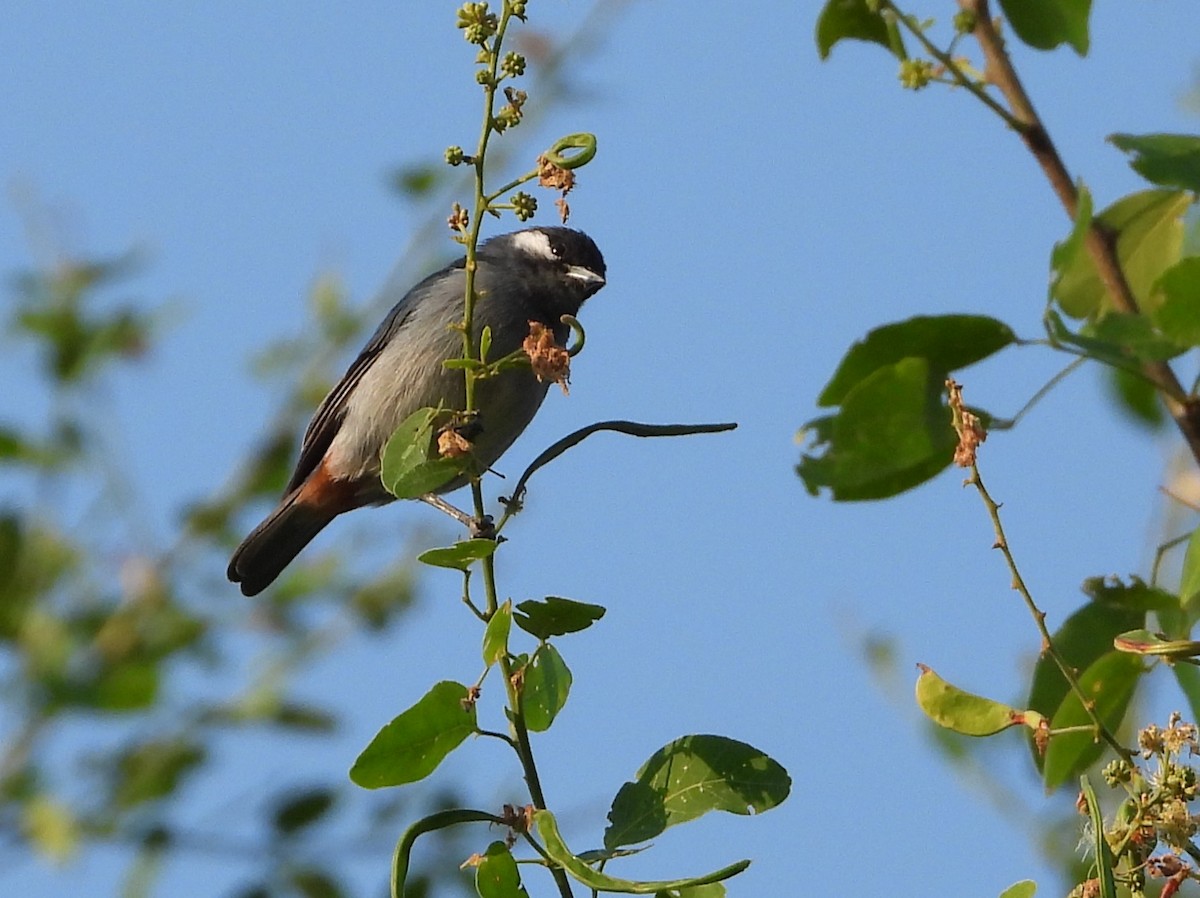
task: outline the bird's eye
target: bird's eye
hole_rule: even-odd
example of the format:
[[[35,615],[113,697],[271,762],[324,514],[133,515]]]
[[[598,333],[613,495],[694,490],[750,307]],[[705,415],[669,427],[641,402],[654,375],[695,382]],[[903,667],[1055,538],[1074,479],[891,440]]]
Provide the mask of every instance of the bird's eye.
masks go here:
[[[561,246],[555,244],[551,244],[551,252],[555,258],[561,258],[562,256],[563,250]]]

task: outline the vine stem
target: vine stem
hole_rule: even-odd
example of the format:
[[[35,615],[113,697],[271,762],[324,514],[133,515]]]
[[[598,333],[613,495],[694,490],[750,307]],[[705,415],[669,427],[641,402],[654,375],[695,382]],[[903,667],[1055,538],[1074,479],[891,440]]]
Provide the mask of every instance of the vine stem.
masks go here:
[[[471,219],[466,234],[465,265],[464,313],[462,322],[463,358],[481,360],[474,335],[475,279],[477,268],[477,252],[483,219],[497,199],[514,187],[536,176],[536,172],[523,176],[489,195],[485,183],[485,165],[490,137],[494,132],[495,99],[500,80],[498,71],[504,37],[513,15],[510,0],[505,0],[488,55],[483,121],[477,146],[472,162],[474,170],[474,199]],[[510,743],[518,757],[534,808],[545,811],[546,803],[535,761],[512,663],[507,656],[499,661],[504,680],[508,703],[511,736]],[[489,621],[499,608],[499,592],[497,588],[494,557],[490,556],[482,560],[485,597],[484,619]],[[476,476],[470,482],[475,519],[480,522],[488,521],[480,477]],[[465,385],[465,412],[476,411],[477,371],[467,367],[464,371]],[[555,865],[550,870],[561,898],[574,898],[565,870]]]
[[[1017,132],[1043,171],[1064,209],[1073,220],[1077,216],[1079,197],[1078,189],[1019,77],[991,15],[988,0],[958,0],[960,7],[974,16],[973,34],[984,54],[986,78],[1005,98],[1009,108],[998,115]],[[1138,302],[1121,266],[1117,252],[1117,232],[1095,219],[1089,224],[1085,244],[1115,311],[1128,314],[1139,313]],[[1145,362],[1142,367],[1144,374],[1155,386],[1196,461],[1200,465],[1200,402],[1186,393],[1168,362]],[[960,82],[965,77],[951,59],[948,66]],[[986,104],[995,111],[994,101]],[[980,90],[973,90],[974,96],[980,96]]]
[[[1001,551],[1010,572],[1012,588],[1020,594],[1037,627],[1042,639],[1042,652],[1052,658],[1073,693],[1080,702],[1091,721],[1090,728],[1097,739],[1102,739],[1120,758],[1131,760],[1135,754],[1117,740],[1100,719],[1095,710],[1095,703],[1082,689],[1075,671],[1066,661],[1055,646],[1050,632],[1045,623],[1046,613],[1039,608],[1021,575],[1006,536],[1000,514],[1000,505],[996,503],[984,485],[977,464],[970,465],[970,475],[964,485],[974,485],[986,508],[993,526],[995,537],[994,547]]]

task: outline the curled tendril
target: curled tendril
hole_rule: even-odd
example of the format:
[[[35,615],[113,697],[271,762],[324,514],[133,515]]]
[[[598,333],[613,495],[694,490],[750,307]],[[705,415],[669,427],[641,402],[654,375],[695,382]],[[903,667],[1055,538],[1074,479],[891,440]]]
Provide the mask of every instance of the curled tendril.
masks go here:
[[[586,334],[580,323],[573,315],[565,314],[559,319],[570,327],[576,339],[576,341],[573,346],[568,347],[568,355],[573,358],[583,350],[586,340]]]
[[[596,135],[585,132],[579,132],[561,138],[543,154],[554,165],[563,169],[570,170],[578,168],[590,162],[595,156],[597,149]],[[566,150],[573,150],[578,151],[567,155],[563,155]]]

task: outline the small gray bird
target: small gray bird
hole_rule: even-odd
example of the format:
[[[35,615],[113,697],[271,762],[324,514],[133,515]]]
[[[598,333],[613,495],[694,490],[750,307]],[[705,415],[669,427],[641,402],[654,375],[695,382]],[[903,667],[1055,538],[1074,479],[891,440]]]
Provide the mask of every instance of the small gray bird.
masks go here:
[[[337,515],[367,505],[383,504],[393,499],[380,482],[381,453],[392,432],[411,414],[424,406],[462,409],[465,403],[463,371],[444,368],[443,361],[461,356],[461,334],[450,326],[462,320],[465,279],[465,257],[422,280],[398,301],[343,376],[318,407],[303,437],[298,463],[277,508],[249,534],[233,554],[227,573],[246,596],[256,595],[270,585],[305,546]],[[473,318],[476,339],[485,326],[492,330],[491,359],[519,350],[534,321],[551,329],[559,345],[565,343],[568,330],[560,316],[577,314],[583,302],[605,285],[606,265],[596,244],[584,233],[563,227],[537,227],[494,237],[478,247],[475,286],[478,297]],[[472,452],[479,465],[491,466],[524,430],[542,403],[549,385],[522,367],[479,382]],[[464,484],[461,478],[438,490],[445,493]]]

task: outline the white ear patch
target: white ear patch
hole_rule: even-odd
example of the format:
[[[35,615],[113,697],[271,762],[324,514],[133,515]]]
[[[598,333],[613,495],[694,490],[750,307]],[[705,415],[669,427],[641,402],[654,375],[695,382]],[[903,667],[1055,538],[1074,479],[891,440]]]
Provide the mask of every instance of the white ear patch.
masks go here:
[[[526,230],[512,234],[513,246],[520,251],[532,257],[553,261],[556,257],[552,249],[549,237],[543,232],[536,230]]]

